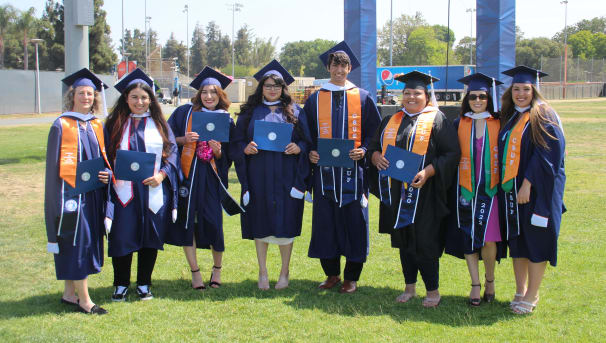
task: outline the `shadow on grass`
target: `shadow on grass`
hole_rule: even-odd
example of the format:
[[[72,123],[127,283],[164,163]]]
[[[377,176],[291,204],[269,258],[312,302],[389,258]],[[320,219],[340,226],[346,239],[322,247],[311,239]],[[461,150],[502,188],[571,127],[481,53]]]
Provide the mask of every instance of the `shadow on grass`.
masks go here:
[[[355,294],[339,294],[337,288],[330,290],[317,290],[318,281],[297,279],[290,281],[289,288],[278,291],[272,288],[268,291],[258,290],[256,280],[247,280],[235,283],[225,282],[220,289],[207,289],[203,291],[193,291],[189,280],[179,279],[176,280],[154,280],[152,289],[156,301],[186,302],[190,301],[221,302],[244,298],[265,299],[283,299],[283,304],[297,310],[322,311],[329,315],[346,316],[388,316],[397,322],[415,321],[433,323],[456,327],[461,326],[486,326],[505,320],[511,320],[516,317],[509,309],[508,302],[498,301],[491,304],[483,304],[478,308],[471,308],[467,303],[467,296],[442,296],[440,307],[433,309],[422,308],[422,298],[418,297],[405,304],[396,303],[394,300],[402,291],[384,287],[378,287],[362,284]],[[53,313],[61,315],[74,312],[74,307],[60,303],[61,293],[57,292],[50,294],[38,295],[14,301],[0,301],[0,318],[5,319],[10,318],[35,316]],[[90,289],[91,298],[100,306],[111,303],[110,298],[114,287],[98,287]],[[130,285],[127,306],[137,306],[137,297],[134,285]],[[270,284],[273,288],[275,280]]]
[[[36,162],[43,161],[46,159],[46,155],[31,155],[29,156],[25,156],[17,158],[0,158],[0,165],[17,164],[25,162]]]

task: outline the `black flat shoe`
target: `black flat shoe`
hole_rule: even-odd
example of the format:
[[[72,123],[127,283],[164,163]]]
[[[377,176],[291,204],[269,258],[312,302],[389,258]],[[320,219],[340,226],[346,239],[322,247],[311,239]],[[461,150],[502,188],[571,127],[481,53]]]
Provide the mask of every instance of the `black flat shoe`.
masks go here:
[[[95,304],[90,310],[91,311],[86,311],[85,309],[78,305],[76,311],[87,314],[92,314],[103,315],[108,313],[108,311],[99,306]]]
[[[67,300],[63,298],[62,297],[60,302],[63,304],[74,306],[79,306],[78,301],[76,302],[72,302]]]

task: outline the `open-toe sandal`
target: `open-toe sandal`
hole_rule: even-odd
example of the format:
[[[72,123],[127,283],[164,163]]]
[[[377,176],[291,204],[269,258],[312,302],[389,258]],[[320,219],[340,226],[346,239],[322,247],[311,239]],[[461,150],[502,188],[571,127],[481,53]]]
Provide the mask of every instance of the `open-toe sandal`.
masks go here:
[[[480,299],[482,298],[471,298],[470,296],[469,301],[469,305],[475,307],[480,306],[482,300]],[[481,287],[481,284],[471,284],[471,287]]]
[[[195,290],[205,290],[206,288],[206,287],[203,282],[201,286],[194,287],[192,283],[192,288]],[[201,272],[200,271],[199,267],[197,270],[191,270],[192,276],[192,282],[193,280],[193,274]]]
[[[214,270],[219,270],[223,267],[219,266],[219,267],[213,265],[210,277],[209,283],[209,287],[214,288],[218,288],[222,286],[223,285],[219,282],[213,281]]]

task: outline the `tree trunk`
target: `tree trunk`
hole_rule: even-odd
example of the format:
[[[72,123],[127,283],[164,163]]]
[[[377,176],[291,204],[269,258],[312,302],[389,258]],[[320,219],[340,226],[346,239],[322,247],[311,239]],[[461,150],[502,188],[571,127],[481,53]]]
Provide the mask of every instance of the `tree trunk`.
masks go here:
[[[0,36],[0,69],[4,69],[4,41],[3,36]]]

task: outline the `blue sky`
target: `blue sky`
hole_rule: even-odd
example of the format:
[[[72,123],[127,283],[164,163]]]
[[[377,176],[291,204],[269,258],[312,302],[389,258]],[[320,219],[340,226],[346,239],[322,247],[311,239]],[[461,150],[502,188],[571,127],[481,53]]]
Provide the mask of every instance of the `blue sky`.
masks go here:
[[[236,30],[245,23],[251,28],[256,36],[266,39],[271,37],[278,38],[278,50],[287,42],[320,38],[339,41],[343,39],[343,0],[236,0],[243,5],[241,12],[236,12],[235,21]],[[159,33],[160,42],[164,43],[173,31],[178,40],[186,41],[186,15],[183,10],[185,4],[189,4],[189,36],[197,22],[204,26],[212,19],[218,23],[223,33],[231,36],[232,24],[231,0],[124,0],[124,29],[144,29],[145,23],[144,3],[147,3],[147,16],[151,16],[151,28]],[[552,36],[564,27],[564,5],[560,4],[560,0],[518,0],[516,6],[516,24],[520,26],[526,37]],[[393,17],[396,18],[403,14],[413,14],[419,10],[430,24],[447,25],[447,10],[448,0],[393,0]],[[573,24],[582,19],[590,19],[594,17],[606,16],[606,0],[568,0],[568,25]],[[464,11],[468,8],[475,8],[476,0],[451,0],[451,27],[454,31],[457,40],[470,34],[470,14]],[[108,13],[108,22],[111,28],[113,43],[117,51],[122,27],[122,0],[105,0],[104,8]],[[379,28],[389,21],[391,0],[377,0],[377,24]],[[32,6],[36,8],[36,15],[41,16],[45,0],[14,0],[6,2],[22,10]],[[475,37],[475,13],[473,13],[473,28]]]

